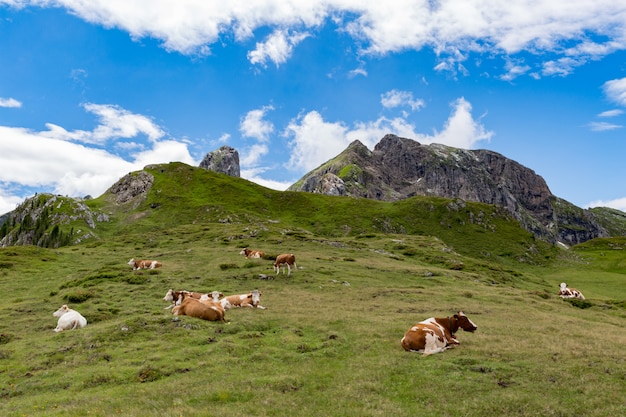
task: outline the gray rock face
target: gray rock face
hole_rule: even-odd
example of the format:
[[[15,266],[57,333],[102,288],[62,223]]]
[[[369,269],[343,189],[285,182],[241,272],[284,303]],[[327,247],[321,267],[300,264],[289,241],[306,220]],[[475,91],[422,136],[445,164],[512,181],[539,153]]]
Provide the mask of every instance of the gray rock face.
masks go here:
[[[119,204],[123,204],[128,202],[141,196],[145,196],[151,188],[155,178],[150,174],[143,170],[135,173],[130,173],[119,180],[106,191],[115,197],[115,201]]]
[[[199,166],[201,168],[229,175],[235,177],[240,177],[240,165],[238,151],[231,147],[227,146],[223,146],[215,151],[208,153],[201,162]]]
[[[371,151],[358,141],[353,142],[342,154],[306,175],[288,189],[292,191],[302,191],[369,198],[386,201],[393,201],[414,196],[435,196],[494,204],[506,208],[525,228],[541,238],[552,242],[561,241],[569,245],[579,243],[594,237],[604,237],[609,235],[595,220],[592,213],[581,209],[577,211],[567,210],[567,214],[556,209],[557,198],[552,194],[543,178],[530,169],[495,152],[484,150],[466,150],[438,144],[423,145],[413,140],[387,134]],[[328,185],[330,180],[335,186]]]

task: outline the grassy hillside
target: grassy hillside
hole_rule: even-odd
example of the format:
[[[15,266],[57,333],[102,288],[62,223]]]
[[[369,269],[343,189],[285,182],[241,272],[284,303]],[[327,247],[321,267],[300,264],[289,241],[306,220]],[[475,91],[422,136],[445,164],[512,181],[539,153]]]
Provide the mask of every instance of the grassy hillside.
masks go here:
[[[626,241],[617,239],[593,241],[564,253],[542,245],[489,207],[435,199],[419,199],[393,204],[268,190],[243,181],[180,165],[154,171],[155,187],[138,209],[113,205],[106,195],[88,204],[111,214],[111,221],[97,226],[98,239],[59,249],[12,247],[0,249],[0,287],[5,295],[0,302],[0,414],[8,416],[222,416],[236,413],[260,416],[384,416],[392,415],[451,416],[613,416],[625,414],[626,360],[623,353],[626,289],[623,251]],[[265,310],[239,309],[226,312],[227,323],[213,323],[187,317],[173,318],[162,298],[169,288],[237,294],[260,288]],[[448,316],[461,309],[478,325],[477,333],[457,333],[461,346],[427,358],[403,351],[398,341],[412,324],[432,316]],[[271,259],[247,260],[238,254],[245,245],[273,254],[295,252],[299,269],[290,277],[273,275]],[[89,322],[87,328],[56,334],[53,313],[64,302],[82,313]],[[588,297],[585,304],[570,303],[555,296],[561,280],[581,290]],[[160,259],[163,269],[132,272],[126,263],[130,257]],[[190,179],[176,186],[182,174]]]

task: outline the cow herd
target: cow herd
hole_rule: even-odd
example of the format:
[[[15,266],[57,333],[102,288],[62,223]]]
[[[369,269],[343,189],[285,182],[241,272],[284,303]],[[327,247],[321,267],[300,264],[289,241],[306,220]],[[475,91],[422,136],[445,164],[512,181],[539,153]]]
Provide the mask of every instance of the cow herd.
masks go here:
[[[163,299],[171,303],[166,309],[171,309],[174,316],[184,315],[210,321],[216,321],[225,322],[225,312],[234,307],[242,307],[265,309],[260,303],[261,292],[257,289],[248,293],[225,296],[219,290],[208,293],[184,290],[177,290],[169,289]],[[406,351],[423,353],[425,355],[442,352],[461,343],[455,338],[455,333],[460,329],[469,332],[477,331],[477,327],[461,310],[450,317],[440,318],[432,317],[422,321],[410,327],[399,343]],[[54,332],[83,328],[87,325],[87,320],[78,312],[64,305],[52,314],[59,320]],[[281,254],[275,257],[274,270],[278,275],[282,269],[284,274],[286,268],[290,276],[292,267],[297,270],[294,254]],[[133,270],[142,269],[154,269],[162,266],[161,262],[154,260],[137,260],[133,258],[127,263]],[[581,292],[574,288],[569,288],[566,283],[561,283],[557,295],[563,298],[571,298],[586,299]],[[261,259],[265,257],[265,252],[245,248],[239,253],[249,259]]]

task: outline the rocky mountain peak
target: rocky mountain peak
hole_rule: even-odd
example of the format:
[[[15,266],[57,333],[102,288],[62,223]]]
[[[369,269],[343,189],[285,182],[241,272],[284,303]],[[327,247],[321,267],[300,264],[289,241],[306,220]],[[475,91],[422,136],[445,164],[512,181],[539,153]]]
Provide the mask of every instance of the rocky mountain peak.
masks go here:
[[[506,208],[525,228],[541,238],[553,242],[560,241],[570,245],[582,242],[591,238],[608,236],[607,232],[595,222],[592,214],[582,209],[568,210],[567,219],[556,207],[557,198],[553,195],[544,179],[532,170],[496,152],[485,150],[466,150],[439,144],[422,145],[417,141],[388,134],[370,151],[360,141],[354,141],[339,155],[308,174],[288,189],[292,191],[305,191],[327,194],[369,198],[386,201],[392,201],[417,196],[435,196],[494,204]],[[578,213],[572,218],[572,212]]]
[[[199,166],[201,168],[229,175],[235,177],[240,177],[240,164],[238,151],[230,146],[225,145],[216,150],[208,153],[201,162]]]

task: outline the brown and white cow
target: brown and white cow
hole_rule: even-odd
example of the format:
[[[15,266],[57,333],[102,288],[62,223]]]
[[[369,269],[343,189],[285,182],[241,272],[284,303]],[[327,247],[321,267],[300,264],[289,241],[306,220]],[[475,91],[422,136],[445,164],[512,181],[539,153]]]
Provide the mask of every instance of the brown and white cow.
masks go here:
[[[564,282],[560,284],[560,288],[558,294],[560,297],[565,298],[576,298],[584,300],[585,298],[583,294],[578,290],[574,288],[568,288],[566,282],[565,284]]]
[[[263,251],[257,250],[253,250],[246,248],[244,248],[240,253],[240,255],[242,255],[250,259],[258,259],[263,258],[265,254]]]
[[[166,309],[172,308],[174,306],[181,304],[185,296],[192,297],[190,298],[200,299],[204,294],[199,292],[195,292],[183,290],[177,291],[170,289],[168,291],[163,299],[164,301],[168,301],[172,303],[171,305],[165,308]]]
[[[461,311],[451,317],[441,318],[432,317],[416,324],[407,331],[401,341],[402,347],[407,351],[414,351],[423,353],[425,355],[441,352],[451,347],[460,343],[455,337],[455,333],[459,328],[469,332],[474,332],[478,327]]]
[[[185,315],[210,321],[224,321],[224,309],[218,304],[214,303],[211,301],[199,301],[199,299],[189,297],[185,297],[183,294],[183,300],[180,305],[173,306],[172,314],[177,315]]]
[[[292,266],[297,271],[296,259],[294,254],[281,254],[276,257],[274,264],[274,269],[277,275],[280,273],[281,267],[283,265],[283,275],[285,270],[284,266],[286,266],[288,270],[288,276],[290,275]]]
[[[224,295],[224,294],[218,291],[213,291],[210,293],[204,294],[200,297],[200,301],[204,301],[209,300],[215,303],[217,303],[221,305],[224,310],[229,310],[232,306],[229,301],[225,298],[221,298],[225,296]]]
[[[265,309],[266,308],[260,305],[260,297],[262,294],[260,291],[255,289],[251,292],[246,294],[234,295],[228,296],[221,300],[222,302],[227,301],[230,305],[227,309],[231,307],[249,307],[254,308]]]
[[[130,265],[134,270],[143,269],[153,269],[158,268],[162,266],[162,263],[158,261],[154,260],[136,260],[132,257],[128,263],[129,267]]]

